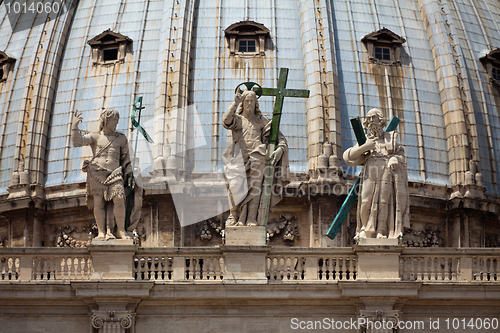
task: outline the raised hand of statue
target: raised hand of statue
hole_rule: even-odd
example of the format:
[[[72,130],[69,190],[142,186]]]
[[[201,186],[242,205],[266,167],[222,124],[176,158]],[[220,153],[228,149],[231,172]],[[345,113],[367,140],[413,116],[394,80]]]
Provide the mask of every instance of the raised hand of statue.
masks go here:
[[[241,93],[237,92],[234,97],[234,102],[238,105],[239,105],[243,97],[242,97]]]
[[[272,154],[271,156],[271,160],[274,166],[280,160],[284,152],[282,147],[278,147]]]
[[[82,113],[77,110],[76,109],[72,124],[72,129],[79,129],[79,124],[83,121],[82,114]]]

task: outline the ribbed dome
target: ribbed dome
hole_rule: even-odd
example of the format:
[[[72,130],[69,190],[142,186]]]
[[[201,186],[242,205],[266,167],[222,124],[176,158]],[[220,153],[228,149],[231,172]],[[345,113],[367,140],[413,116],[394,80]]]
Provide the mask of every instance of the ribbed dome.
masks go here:
[[[114,107],[122,114],[118,130],[128,134],[132,101],[137,96],[144,96],[143,122],[160,117],[163,123],[149,122],[156,146],[141,156],[141,164],[162,154],[164,144],[169,144],[181,167],[196,173],[214,172],[221,164],[221,153],[228,140],[228,133],[219,125],[222,115],[233,97],[235,86],[244,81],[254,81],[265,87],[276,87],[279,67],[291,69],[286,87],[311,90],[310,99],[285,99],[281,130],[288,137],[292,172],[305,173],[315,168],[325,142],[331,142],[336,156],[356,142],[349,123],[349,117],[361,116],[372,107],[380,107],[387,116],[397,115],[403,121],[398,130],[406,148],[410,181],[444,185],[462,184],[471,159],[478,161],[487,191],[493,194],[498,192],[499,147],[498,88],[491,82],[486,65],[478,59],[500,45],[498,26],[500,10],[496,1],[449,2],[401,0],[378,2],[323,1],[318,3],[313,1],[283,0],[240,3],[203,1],[187,6],[174,1],[82,0],[70,2],[58,18],[44,21],[42,15],[4,14],[0,29],[0,50],[14,58],[0,87],[1,110],[0,129],[1,162],[0,167],[1,193],[7,193],[13,171],[19,168],[19,160],[23,159],[31,183],[48,187],[84,182],[85,176],[80,169],[82,160],[92,155],[89,148],[73,148],[69,139],[72,110],[82,111],[86,129],[94,129],[101,108]],[[193,158],[188,158],[180,145],[196,138],[192,137],[181,140],[178,119],[172,117],[172,110],[195,105],[207,144],[198,147]],[[232,53],[230,37],[224,33],[227,27],[250,20],[256,29],[269,29],[269,35],[263,35],[259,54]],[[100,47],[87,42],[108,30],[129,43],[120,50],[122,58],[115,62],[97,63],[93,49]],[[395,48],[391,62],[378,61],[369,51],[372,46]],[[273,97],[262,97],[259,106],[267,115],[272,111]],[[246,27],[235,38],[245,38]],[[391,33],[399,42],[386,38]]]

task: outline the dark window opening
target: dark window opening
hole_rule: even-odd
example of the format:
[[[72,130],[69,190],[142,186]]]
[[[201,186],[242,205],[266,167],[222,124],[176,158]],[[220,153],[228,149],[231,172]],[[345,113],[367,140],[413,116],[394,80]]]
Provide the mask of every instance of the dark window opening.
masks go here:
[[[381,60],[386,60],[390,61],[391,59],[390,54],[390,50],[389,48],[381,47],[375,47],[375,58]]]
[[[0,80],[3,80],[4,78],[4,72],[3,68],[0,68]]]
[[[118,59],[118,48],[114,48],[112,49],[104,49],[103,52],[103,61],[113,61]]]
[[[495,80],[500,80],[500,68],[498,67],[493,67],[492,70],[492,78]]]
[[[256,52],[256,44],[255,40],[240,40],[239,42],[239,46],[238,51],[241,52]]]

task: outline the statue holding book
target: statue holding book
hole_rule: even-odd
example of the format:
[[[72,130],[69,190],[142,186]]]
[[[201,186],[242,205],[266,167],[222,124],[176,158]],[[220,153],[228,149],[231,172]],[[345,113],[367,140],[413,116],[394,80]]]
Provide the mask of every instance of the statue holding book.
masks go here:
[[[367,113],[363,125],[369,132],[363,145],[357,144],[344,152],[343,157],[347,165],[353,166],[358,165],[364,165],[361,175],[360,190],[358,201],[357,218],[357,238],[397,238],[401,236],[404,228],[409,228],[409,205],[408,192],[407,165],[403,147],[398,143],[398,134],[393,131],[384,132],[386,121],[380,109],[373,108]]]

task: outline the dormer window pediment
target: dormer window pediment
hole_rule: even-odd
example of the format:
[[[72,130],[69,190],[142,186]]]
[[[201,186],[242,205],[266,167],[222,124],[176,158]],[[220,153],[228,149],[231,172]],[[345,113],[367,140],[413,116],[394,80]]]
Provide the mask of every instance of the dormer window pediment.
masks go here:
[[[361,41],[365,44],[368,52],[369,60],[372,62],[386,64],[401,64],[402,44],[406,42],[406,40],[388,29],[384,28],[374,32],[373,32],[363,37]]]
[[[251,56],[258,56],[256,55],[265,56],[265,47],[267,40],[270,36],[269,30],[262,24],[252,21],[240,21],[242,22],[235,23],[225,29],[225,35],[227,39],[231,56],[232,55]]]
[[[11,65],[17,60],[8,54],[2,51],[0,51],[0,82],[6,81],[12,67]]]
[[[127,50],[127,46],[133,42],[130,38],[119,33],[114,32],[109,29],[89,40],[88,43],[92,49],[92,53],[93,65],[102,65],[113,64],[117,62],[124,62]]]

